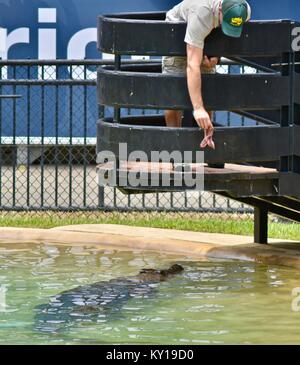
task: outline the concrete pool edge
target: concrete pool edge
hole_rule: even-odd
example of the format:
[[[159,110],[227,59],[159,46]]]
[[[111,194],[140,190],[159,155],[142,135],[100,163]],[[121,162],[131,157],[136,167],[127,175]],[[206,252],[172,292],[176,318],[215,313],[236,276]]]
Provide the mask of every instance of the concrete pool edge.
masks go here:
[[[166,253],[183,255],[191,257],[202,257],[222,259],[234,259],[246,261],[253,261],[266,264],[290,266],[300,269],[300,242],[279,240],[270,240],[270,245],[260,245],[251,243],[252,237],[223,234],[218,234],[151,228],[104,224],[99,224],[95,225],[83,225],[59,227],[51,229],[9,228],[0,228],[0,241],[35,242],[41,242],[67,244],[74,245],[93,245],[118,249],[165,252]]]

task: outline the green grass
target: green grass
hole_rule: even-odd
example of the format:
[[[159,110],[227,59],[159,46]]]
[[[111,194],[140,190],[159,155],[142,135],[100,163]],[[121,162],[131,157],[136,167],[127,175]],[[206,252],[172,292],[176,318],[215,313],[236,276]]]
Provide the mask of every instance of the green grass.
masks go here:
[[[11,212],[13,213],[3,213],[0,217],[0,226],[5,227],[21,227],[44,228],[51,228],[59,226],[82,224],[98,224],[102,223],[113,224],[121,224],[134,226],[164,228],[204,232],[219,233],[224,233],[240,235],[253,235],[253,220],[251,216],[247,215],[212,214],[190,213],[144,213],[140,212],[128,213],[122,213],[116,212],[108,213],[104,212],[90,213],[56,213],[52,212],[34,213],[23,212],[19,213]],[[296,240],[300,240],[300,224],[292,223],[275,222],[270,218],[269,233],[270,238],[278,238]]]

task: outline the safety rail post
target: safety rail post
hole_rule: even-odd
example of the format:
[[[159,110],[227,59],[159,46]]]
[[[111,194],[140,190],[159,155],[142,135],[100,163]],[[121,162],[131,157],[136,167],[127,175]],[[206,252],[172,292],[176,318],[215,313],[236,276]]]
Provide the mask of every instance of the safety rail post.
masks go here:
[[[267,244],[268,242],[268,210],[260,207],[254,207],[254,243],[263,244]]]
[[[114,108],[114,122],[119,124],[120,123],[121,115],[121,111],[120,107],[116,106]],[[121,70],[121,55],[117,54],[116,56],[115,54],[115,71],[117,71]],[[120,161],[118,157],[116,159],[116,170],[119,171],[120,167]],[[120,178],[119,180],[119,175],[118,173],[116,179],[117,185],[119,185]],[[116,191],[115,189],[114,196],[114,203],[116,206]]]

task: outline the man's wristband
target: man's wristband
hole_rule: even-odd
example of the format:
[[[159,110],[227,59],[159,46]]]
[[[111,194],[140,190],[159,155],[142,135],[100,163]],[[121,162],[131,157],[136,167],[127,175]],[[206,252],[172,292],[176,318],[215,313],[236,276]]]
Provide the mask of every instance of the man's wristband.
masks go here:
[[[203,109],[199,108],[198,109],[194,109],[193,114],[193,115],[195,119],[195,114],[199,111]]]

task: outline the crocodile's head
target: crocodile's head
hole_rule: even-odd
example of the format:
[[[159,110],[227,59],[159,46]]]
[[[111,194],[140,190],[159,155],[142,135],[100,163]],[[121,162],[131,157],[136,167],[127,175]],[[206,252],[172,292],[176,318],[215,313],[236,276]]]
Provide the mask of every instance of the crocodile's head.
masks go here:
[[[173,264],[170,268],[165,270],[149,269],[142,269],[139,274],[142,279],[145,280],[154,280],[161,281],[165,280],[170,276],[175,275],[181,273],[184,269],[181,265],[177,264]]]

